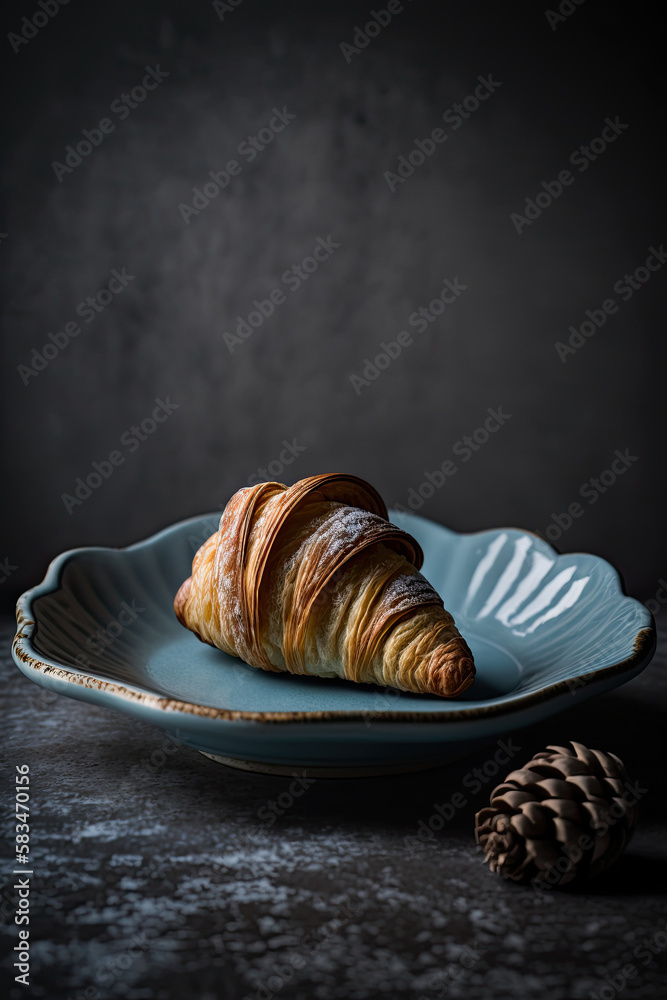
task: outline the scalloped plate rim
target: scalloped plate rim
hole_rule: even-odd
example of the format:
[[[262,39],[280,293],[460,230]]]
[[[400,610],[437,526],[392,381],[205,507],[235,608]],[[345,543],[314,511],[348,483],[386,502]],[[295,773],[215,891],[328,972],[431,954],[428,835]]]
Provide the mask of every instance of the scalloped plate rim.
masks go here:
[[[45,658],[34,649],[31,640],[37,624],[32,613],[32,601],[58,590],[62,569],[77,556],[100,552],[121,552],[149,547],[187,524],[220,518],[220,512],[186,518],[165,527],[145,538],[126,546],[83,546],[64,551],[51,561],[41,582],[23,593],[18,599],[16,609],[18,629],[13,642],[12,655],[19,669],[36,683],[41,684],[40,678],[47,676],[73,686],[71,696],[86,699],[83,690],[95,689],[112,708],[118,700],[141,705],[163,723],[164,713],[229,722],[270,723],[361,722],[367,714],[364,710],[282,711],[253,711],[216,708],[198,703],[167,698],[139,685],[121,684]],[[647,624],[639,629],[635,637],[632,655],[616,663],[546,685],[535,691],[516,696],[510,694],[481,706],[434,712],[425,711],[399,712],[378,709],[372,713],[376,721],[412,723],[419,722],[456,724],[484,718],[512,717],[533,706],[550,701],[567,692],[572,694],[571,681],[577,679],[577,689],[589,687],[612,677],[635,676],[648,665],[655,651],[656,643],[655,623],[651,612],[640,602],[625,593],[621,576],[617,569],[603,557],[583,552],[567,552],[567,556],[585,556],[606,565],[616,583],[620,598],[641,606],[647,618]],[[459,532],[411,512],[409,517],[426,523],[450,535],[468,537],[496,532],[511,531],[536,537],[560,559],[563,555],[533,531],[521,528],[493,527],[471,532]]]

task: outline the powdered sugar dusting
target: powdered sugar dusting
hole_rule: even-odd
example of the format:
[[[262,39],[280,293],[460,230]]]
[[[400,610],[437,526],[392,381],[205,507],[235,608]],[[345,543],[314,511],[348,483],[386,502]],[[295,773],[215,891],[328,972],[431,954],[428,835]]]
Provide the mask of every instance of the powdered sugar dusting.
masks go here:
[[[435,602],[442,605],[442,600],[430,583],[419,572],[409,573],[405,572],[398,575],[388,583],[383,595],[383,603],[390,605],[393,611],[403,611],[413,607]]]
[[[360,509],[338,504],[331,504],[332,508],[325,521],[314,535],[312,541],[318,545],[323,562],[333,560],[340,551],[348,547],[350,543],[365,535],[373,527],[382,526],[387,523],[382,518],[375,514]]]

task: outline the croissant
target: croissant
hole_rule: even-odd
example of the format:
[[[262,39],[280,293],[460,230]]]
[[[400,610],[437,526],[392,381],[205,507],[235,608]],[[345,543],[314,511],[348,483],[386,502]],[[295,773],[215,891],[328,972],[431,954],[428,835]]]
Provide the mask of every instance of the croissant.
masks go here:
[[[414,538],[388,520],[385,504],[373,487],[354,476],[334,474],[309,477],[289,487],[273,482],[240,489],[226,505],[218,529],[195,554],[191,575],[181,586],[173,602],[177,619],[201,640],[264,670],[343,679],[447,697],[459,695],[474,681],[475,669],[472,654],[435,590],[418,571],[423,562],[423,552]]]

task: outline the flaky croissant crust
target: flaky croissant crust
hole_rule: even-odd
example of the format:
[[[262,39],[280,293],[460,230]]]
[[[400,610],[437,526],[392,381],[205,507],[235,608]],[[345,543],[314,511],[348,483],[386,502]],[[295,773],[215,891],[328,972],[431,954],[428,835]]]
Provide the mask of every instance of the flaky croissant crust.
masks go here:
[[[184,582],[173,602],[178,620],[204,641],[265,670],[328,676],[450,697],[461,693],[473,682],[475,671],[472,655],[437,593],[419,572],[424,556],[416,540],[388,520],[385,504],[373,487],[356,477],[330,473],[305,479],[289,487],[273,482],[238,490],[224,510],[218,531],[205,542],[194,558],[191,577]]]

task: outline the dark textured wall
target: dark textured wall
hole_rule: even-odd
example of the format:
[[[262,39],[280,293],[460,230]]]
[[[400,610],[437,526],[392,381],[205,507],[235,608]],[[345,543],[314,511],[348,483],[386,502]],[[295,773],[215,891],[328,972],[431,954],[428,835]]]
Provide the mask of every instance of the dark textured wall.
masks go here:
[[[629,292],[615,282],[636,271],[667,236],[658,200],[663,182],[664,92],[650,7],[616,8],[588,0],[551,25],[541,4],[409,4],[359,52],[340,49],[370,17],[367,3],[267,3],[245,0],[219,16],[211,3],[67,4],[26,43],[5,44],[13,97],[8,107],[7,203],[1,226],[6,309],[3,402],[11,434],[4,493],[10,507],[2,525],[3,601],[40,579],[49,559],[68,546],[130,543],[177,519],[218,507],[263,469],[286,483],[320,471],[352,471],[375,484],[390,504],[415,505],[422,486],[421,514],[465,531],[507,524],[543,531],[562,550],[590,549],[621,568],[630,592],[650,599],[667,573],[662,487],[664,290],[667,266]],[[600,329],[567,354],[555,347],[609,298],[618,307]],[[530,223],[511,219],[566,168],[574,180]],[[195,215],[180,208],[232,159],[240,165],[226,187]],[[404,181],[384,176],[438,127],[446,137]],[[69,171],[53,166],[106,117],[114,127]],[[295,116],[252,161],[244,140],[275,119],[273,108]],[[460,292],[423,331],[408,317],[439,295],[447,278]],[[246,340],[227,337],[272,290],[279,305]],[[113,270],[134,276],[99,314],[76,307],[108,285]],[[467,119],[443,115],[491,74],[493,91]],[[569,155],[601,134],[607,117],[625,126],[594,161]],[[107,477],[80,504],[62,498],[115,452]],[[168,76],[133,109],[123,105],[123,97],[155,67]],[[463,438],[483,426],[490,407],[510,416],[469,450]],[[365,364],[402,333],[403,348],[383,371]],[[312,273],[294,271],[319,243],[337,244]],[[424,482],[449,459],[456,471],[432,490]],[[9,11],[6,32],[19,32],[29,4]],[[156,398],[177,406],[162,423],[151,424]],[[578,516],[562,532],[551,518],[575,503]],[[610,468],[617,450],[630,456],[597,485],[582,486]]]

